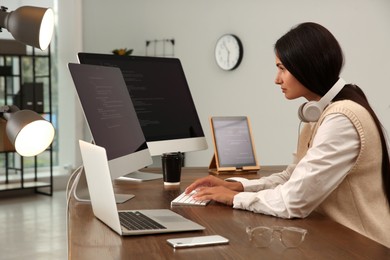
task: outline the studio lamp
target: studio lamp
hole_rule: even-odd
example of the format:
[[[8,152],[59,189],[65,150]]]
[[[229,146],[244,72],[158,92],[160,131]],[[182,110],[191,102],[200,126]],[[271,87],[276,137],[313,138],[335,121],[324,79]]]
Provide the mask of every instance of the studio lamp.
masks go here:
[[[18,107],[12,105],[10,106],[4,106],[0,107],[0,118],[7,120],[5,131],[11,144],[15,147],[16,152],[22,156],[34,156],[39,154],[49,147],[53,140],[55,131],[53,126],[51,123],[35,112],[30,110],[19,110]]]
[[[44,50],[47,48],[50,43],[52,37],[54,26],[54,14],[51,8],[45,8],[29,6],[23,6],[15,10],[16,11],[7,12],[7,8],[1,5],[0,12],[0,27],[8,30],[14,38],[16,40],[28,45]]]

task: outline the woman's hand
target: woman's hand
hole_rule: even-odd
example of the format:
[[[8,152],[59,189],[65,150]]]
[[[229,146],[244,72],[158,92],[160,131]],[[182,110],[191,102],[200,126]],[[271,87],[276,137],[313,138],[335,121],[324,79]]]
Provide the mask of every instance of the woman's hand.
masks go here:
[[[228,182],[211,175],[208,175],[208,176],[197,180],[187,187],[185,191],[187,195],[188,194],[192,192],[192,191],[200,187],[210,187],[221,186],[234,191],[243,191],[243,187],[241,183],[239,182]]]
[[[238,192],[243,191],[243,185],[239,182],[228,182],[214,176],[210,175],[209,176],[199,179],[186,188],[185,192],[188,194],[195,190],[198,192],[194,195],[194,199],[203,200],[213,200],[229,205],[233,205],[233,198]]]
[[[206,186],[207,187],[219,186],[223,186],[225,181],[222,180],[213,176],[209,175],[209,176],[199,179],[194,182],[189,186],[188,186],[185,191],[187,195],[197,188],[200,187]]]
[[[201,187],[197,189],[196,188],[196,192],[193,196],[194,199],[199,200],[213,200],[230,206],[233,205],[233,201],[234,197],[239,192],[231,190],[225,187],[220,186],[216,186],[214,187]]]

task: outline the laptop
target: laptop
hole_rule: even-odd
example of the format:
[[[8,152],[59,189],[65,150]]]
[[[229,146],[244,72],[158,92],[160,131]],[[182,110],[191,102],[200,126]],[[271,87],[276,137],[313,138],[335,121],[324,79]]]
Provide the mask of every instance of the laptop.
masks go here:
[[[79,143],[91,201],[93,212],[96,217],[120,235],[138,235],[189,231],[204,230],[204,227],[192,221],[187,219],[172,211],[167,209],[130,210],[118,210],[116,205],[114,193],[110,175],[107,156],[105,148],[80,140]],[[142,218],[148,223],[146,228],[135,227],[127,222],[122,215],[126,215],[131,218]]]

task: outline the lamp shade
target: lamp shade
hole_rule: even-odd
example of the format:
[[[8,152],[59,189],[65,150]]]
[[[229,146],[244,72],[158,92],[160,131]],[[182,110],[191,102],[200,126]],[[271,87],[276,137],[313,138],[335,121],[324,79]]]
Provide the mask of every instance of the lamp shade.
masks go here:
[[[6,131],[9,139],[14,146],[16,150],[20,155],[25,156],[34,156],[42,152],[52,143],[54,136],[55,131],[53,125],[49,122],[33,111],[29,110],[19,110],[12,113],[7,116],[7,120]]]
[[[45,8],[29,6],[23,6],[13,11],[8,13],[3,10],[0,13],[0,26],[7,29],[16,40],[28,45],[44,50],[47,48],[50,43],[53,34],[54,24],[54,14],[51,8]]]

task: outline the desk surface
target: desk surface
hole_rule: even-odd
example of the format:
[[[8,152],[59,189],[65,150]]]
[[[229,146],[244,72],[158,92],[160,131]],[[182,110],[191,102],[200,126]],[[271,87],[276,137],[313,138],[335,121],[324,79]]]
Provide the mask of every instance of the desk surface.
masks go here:
[[[390,249],[367,238],[317,213],[313,213],[305,219],[299,219],[287,220],[236,209],[214,202],[205,207],[189,206],[177,206],[170,209],[206,227],[206,230],[202,231],[125,237],[120,236],[94,217],[90,204],[78,202],[72,199],[69,208],[68,245],[69,259],[276,259],[390,259]],[[135,182],[114,181],[115,192],[136,194],[135,198],[125,203],[118,205],[118,209],[147,209],[170,208],[170,201],[180,194],[195,179],[205,176],[209,173],[206,168],[184,168],[182,174],[182,179],[180,187],[175,189],[165,189],[162,180],[157,180],[139,183]],[[308,229],[308,234],[304,242],[298,249],[284,249],[283,245],[277,240],[273,241],[270,247],[262,249],[251,246],[244,229],[248,226],[294,226]],[[218,234],[227,237],[230,241],[228,245],[209,246],[193,248],[174,249],[165,242],[170,238],[198,236]],[[256,174],[245,175],[246,178],[256,178],[278,171],[282,167],[274,166],[263,166],[261,170]],[[231,175],[223,175],[222,179]]]

